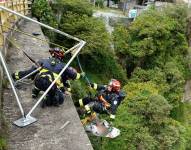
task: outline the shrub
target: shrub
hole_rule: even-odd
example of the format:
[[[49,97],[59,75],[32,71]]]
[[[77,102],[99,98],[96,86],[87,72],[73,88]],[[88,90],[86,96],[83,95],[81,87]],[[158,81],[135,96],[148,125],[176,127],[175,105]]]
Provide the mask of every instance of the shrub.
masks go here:
[[[111,78],[117,78],[122,81],[125,81],[126,79],[125,71],[122,68],[117,62],[114,52],[111,50],[110,43],[110,38],[105,28],[103,21],[96,18],[92,18],[87,16],[88,15],[79,16],[81,15],[70,13],[66,13],[68,14],[63,15],[60,25],[60,29],[78,37],[86,41],[87,43],[86,45],[81,52],[81,56],[80,54],[82,64],[84,64],[84,66],[87,70],[91,70],[91,72],[102,74],[103,74]],[[65,44],[68,45],[72,45],[73,41],[65,39]]]
[[[184,147],[183,141],[187,141],[184,135],[186,131],[185,128],[176,121],[170,118],[170,111],[172,108],[168,102],[163,96],[158,94],[157,85],[151,82],[138,83],[130,82],[123,88],[128,94],[123,103],[119,108],[117,113],[117,117],[114,123],[116,127],[120,128],[122,134],[117,138],[113,140],[103,139],[102,145],[103,143],[102,149],[108,149],[117,148],[120,144],[120,149],[123,150],[130,149],[128,150],[135,149],[133,150],[140,149],[179,149],[180,147]]]
[[[57,28],[58,26],[58,24],[56,18],[55,18],[51,8],[47,1],[45,0],[34,0],[33,4],[32,5],[32,15],[38,19],[38,21],[39,21],[52,27]],[[48,37],[51,41],[54,41],[55,37],[55,33],[52,31],[48,29],[44,28],[42,28],[44,33],[45,33],[46,37],[47,35]]]
[[[96,0],[95,5],[101,8],[104,8],[104,0]]]
[[[70,12],[80,15],[86,15],[90,17],[91,15],[92,17],[93,11],[92,7],[91,3],[90,3],[86,0],[56,0],[56,2],[52,4],[54,10],[59,11],[60,11],[64,14]]]

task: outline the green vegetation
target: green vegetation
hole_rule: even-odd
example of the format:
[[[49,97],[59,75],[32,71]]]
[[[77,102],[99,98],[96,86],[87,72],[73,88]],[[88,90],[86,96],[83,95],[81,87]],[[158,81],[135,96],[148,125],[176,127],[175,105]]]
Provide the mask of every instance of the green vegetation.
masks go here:
[[[0,137],[0,150],[6,150],[7,148],[7,143],[5,139],[3,138],[5,137]]]
[[[58,24],[56,19],[53,14],[52,9],[46,0],[34,0],[32,7],[32,15],[36,17],[38,20],[39,21],[44,23],[55,28],[57,28]],[[46,36],[48,36],[51,41],[54,41],[55,37],[55,33],[47,29],[43,28],[42,28]]]
[[[135,20],[128,28],[123,26],[117,26],[115,31],[113,34],[113,40],[115,44],[115,51],[119,59],[119,61],[127,71],[129,79],[129,83],[124,88],[128,95],[123,104],[119,109],[118,113],[118,117],[114,124],[122,130],[122,136],[112,141],[105,140],[105,147],[102,149],[108,149],[109,145],[113,146],[118,145],[122,146],[122,149],[188,149],[190,145],[190,129],[182,120],[185,110],[181,100],[183,96],[183,92],[185,81],[189,77],[188,62],[186,58],[188,47],[186,36],[186,20],[187,16],[185,7],[173,7],[163,11],[151,10],[144,13]],[[125,139],[125,143],[121,141]]]
[[[0,111],[0,150],[7,150],[7,143],[6,139],[7,135],[7,129],[8,131],[7,126],[3,117],[2,112],[1,110]],[[0,109],[1,109],[2,109],[1,107],[0,105]]]
[[[82,52],[80,56],[83,66],[85,70],[97,74],[102,74],[106,79],[113,78],[119,78],[122,82],[126,81],[126,77],[125,73],[122,68],[117,62],[114,52],[111,50],[110,39],[109,35],[106,30],[104,23],[100,20],[92,17],[93,10],[91,6],[88,1],[80,0],[74,0],[70,1],[64,0],[59,0],[55,2],[57,3],[52,4],[52,9],[43,9],[43,14],[48,11],[50,11],[50,14],[59,12],[60,16],[57,21],[58,22],[58,29],[80,38],[86,41],[87,43]],[[74,45],[74,41],[63,37],[64,36],[57,35],[55,41],[58,43],[67,47]],[[34,3],[36,10],[41,9],[42,5],[35,5],[40,2],[38,1]],[[33,13],[38,15],[41,13]],[[48,4],[44,6],[47,7]]]
[[[190,149],[191,129],[189,125],[191,117],[189,114],[191,106],[182,104],[181,100],[183,96],[185,80],[189,78],[190,72],[188,69],[188,60],[186,56],[188,55],[187,33],[187,19],[188,15],[186,7],[181,6],[169,7],[160,11],[153,8],[143,13],[128,27],[122,25],[118,25],[113,33],[112,37],[106,32],[104,24],[102,20],[92,17],[93,9],[91,5],[86,0],[58,0],[54,3],[50,5],[44,1],[46,9],[39,5],[40,1],[36,0],[33,13],[39,20],[44,21],[42,18],[47,18],[43,14],[49,13],[57,18],[55,23],[59,29],[84,40],[87,42],[80,55],[81,62],[85,71],[92,81],[98,81],[98,83],[107,83],[109,78],[116,78],[123,82],[124,90],[128,95],[119,108],[116,120],[112,123],[121,130],[121,136],[113,140],[109,139],[91,138],[93,145],[96,150],[111,150],[115,149],[126,150],[146,149],[151,150],[183,150]],[[74,92],[74,100],[87,95],[88,90],[85,87],[85,83],[79,81],[72,84]],[[54,35],[54,39],[51,39],[64,46],[69,47],[75,44],[74,41],[64,38],[59,35]],[[35,9],[44,11],[42,13],[35,13]],[[111,49],[111,40],[114,44],[114,50]]]

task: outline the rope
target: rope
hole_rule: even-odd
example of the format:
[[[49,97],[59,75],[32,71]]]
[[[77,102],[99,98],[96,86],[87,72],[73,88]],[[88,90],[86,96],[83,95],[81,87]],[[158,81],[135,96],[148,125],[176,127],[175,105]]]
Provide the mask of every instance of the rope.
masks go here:
[[[7,38],[6,38],[14,47],[23,52],[26,57],[27,55],[27,59],[28,57],[30,61],[36,65],[39,66],[39,64],[35,61],[23,50],[15,43],[11,40]]]
[[[29,82],[21,81],[18,82],[28,85],[30,85],[34,82],[33,81]]]
[[[65,47],[55,43],[51,42],[47,40],[44,40],[35,36],[32,35],[26,32],[16,29],[3,25],[1,25],[11,30],[15,31],[24,35],[27,36],[37,39],[45,43],[49,43],[58,47],[62,48],[62,49],[65,53],[65,49],[69,49]]]
[[[79,67],[82,73],[83,72],[84,72],[81,65],[80,61],[78,56],[77,55],[77,59]],[[87,82],[90,87],[91,85],[90,81],[86,75],[85,74],[85,79]]]

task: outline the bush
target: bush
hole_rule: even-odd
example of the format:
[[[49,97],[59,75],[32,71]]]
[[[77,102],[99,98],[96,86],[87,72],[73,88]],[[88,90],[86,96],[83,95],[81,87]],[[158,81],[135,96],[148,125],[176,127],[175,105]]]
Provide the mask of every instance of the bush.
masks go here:
[[[56,0],[56,2],[52,4],[54,10],[59,11],[61,11],[63,15],[64,14],[70,12],[80,15],[86,15],[90,17],[91,15],[92,17],[93,11],[92,7],[91,3],[90,3],[86,0]]]
[[[104,0],[96,0],[95,5],[101,8],[104,8]]]
[[[122,57],[126,63],[126,69],[132,71],[128,73],[133,72],[134,68],[139,67],[146,69],[146,68],[163,67],[166,61],[167,61],[173,57],[179,60],[181,64],[185,65],[185,56],[187,53],[188,46],[185,34],[185,24],[179,21],[178,17],[173,19],[172,15],[168,15],[162,12],[155,10],[149,10],[140,16],[133,22],[129,28],[122,26],[117,26],[115,30],[117,30],[113,34],[114,38],[115,50],[118,56],[124,55]]]
[[[7,143],[8,145],[7,141],[8,129],[7,123],[6,125],[5,119],[3,115],[2,110],[0,110],[0,150],[7,150]]]
[[[32,5],[32,15],[38,19],[38,21],[39,21],[52,27],[57,28],[58,26],[57,20],[56,19],[53,13],[52,9],[46,0],[34,0],[33,4]],[[54,41],[55,37],[55,33],[50,30],[46,28],[42,28],[44,33],[45,33],[46,37],[47,35],[48,37],[51,41]]]
[[[87,96],[88,96],[87,93],[88,95],[88,90],[84,83],[80,81],[75,81],[71,83],[72,93],[72,97],[74,101],[78,101],[78,100]]]
[[[6,150],[7,148],[7,142],[4,138],[0,137],[0,150]]]
[[[138,83],[130,82],[124,87],[125,92],[130,96],[125,98],[122,105],[118,108],[117,117],[114,123],[116,127],[120,128],[122,134],[117,138],[113,140],[104,139],[102,143],[103,144],[102,149],[110,149],[117,148],[120,144],[120,149],[123,150],[129,149],[130,150],[135,149],[133,150],[140,149],[152,149],[150,150],[157,149],[178,149],[185,146],[183,142],[187,140],[184,135],[186,132],[185,128],[176,121],[170,118],[170,111],[172,108],[168,102],[163,96],[158,94],[157,85],[151,82]]]
[[[86,15],[81,16],[81,15],[70,13],[68,13],[64,15],[63,14],[60,25],[60,29],[64,31],[67,31],[69,34],[74,35],[86,41],[87,43],[86,45],[81,52],[81,56],[80,54],[82,64],[86,64],[84,66],[87,70],[91,70],[91,72],[96,73],[103,74],[111,78],[117,78],[122,81],[125,81],[126,79],[125,71],[123,71],[122,67],[118,64],[114,53],[111,49],[110,44],[110,39],[109,35],[106,30],[103,21],[96,18],[89,17]],[[72,45],[73,41],[65,39],[65,44],[68,45]]]

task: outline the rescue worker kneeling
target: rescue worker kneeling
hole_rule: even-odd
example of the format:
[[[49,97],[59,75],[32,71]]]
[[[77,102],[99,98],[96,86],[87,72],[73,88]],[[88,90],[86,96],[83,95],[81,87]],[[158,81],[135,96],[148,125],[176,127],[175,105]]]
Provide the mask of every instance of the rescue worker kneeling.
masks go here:
[[[74,104],[78,107],[84,108],[89,115],[93,114],[93,112],[100,113],[105,113],[109,114],[111,119],[115,119],[115,115],[118,107],[121,103],[121,102],[125,97],[126,96],[124,92],[121,89],[121,85],[119,81],[115,79],[111,79],[108,85],[98,85],[94,83],[91,84],[91,87],[98,91],[97,95],[95,97],[91,98],[92,97],[88,97],[78,100],[80,101]]]
[[[51,58],[39,60],[38,63],[41,67],[41,69],[37,72],[30,76],[30,79],[34,80],[34,84],[35,86],[32,91],[32,97],[35,98],[39,95],[40,91],[46,91],[47,89],[58,75],[65,66],[65,62],[64,64],[62,60],[63,60],[64,54],[61,50],[57,49],[53,49],[49,51],[52,56]],[[46,106],[58,106],[64,102],[64,97],[63,93],[66,93],[71,91],[69,81],[67,80],[74,80],[84,76],[84,73],[78,73],[75,69],[71,67],[67,67],[63,74],[61,76],[53,86],[48,93],[44,99],[41,106],[44,108]],[[12,76],[14,80],[18,80],[37,69],[37,67],[36,66],[32,66],[29,70],[21,71],[13,73]]]

